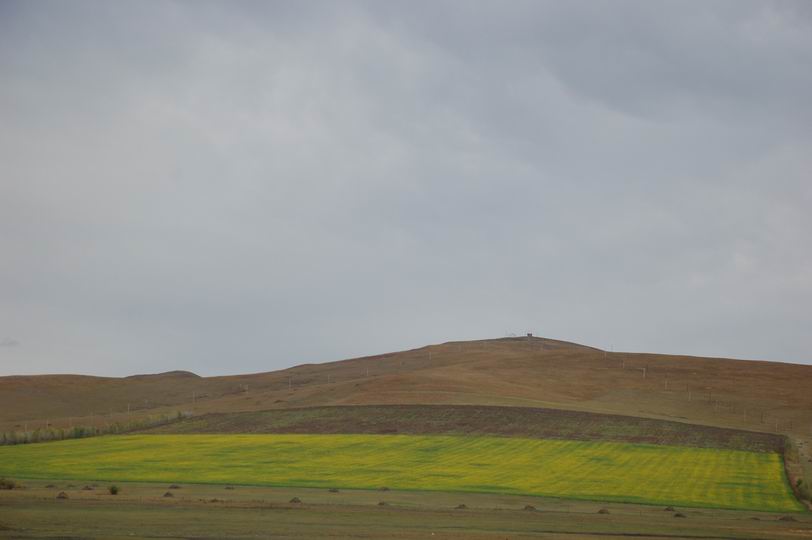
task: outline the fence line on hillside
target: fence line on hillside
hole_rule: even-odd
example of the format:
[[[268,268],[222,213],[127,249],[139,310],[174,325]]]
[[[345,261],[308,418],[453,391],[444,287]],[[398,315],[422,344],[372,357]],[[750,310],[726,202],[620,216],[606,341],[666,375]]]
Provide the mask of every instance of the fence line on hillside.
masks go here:
[[[174,414],[151,415],[145,418],[128,420],[124,422],[112,422],[101,426],[93,425],[79,425],[68,428],[56,428],[48,427],[31,430],[0,432],[0,446],[7,445],[28,444],[90,437],[102,435],[119,434],[170,424],[192,416],[190,412],[178,411]]]
[[[706,405],[716,417],[726,416],[731,417],[737,416],[743,426],[753,428],[765,428],[778,434],[782,434],[795,429],[795,422],[791,419],[782,418],[772,414],[771,410],[758,407],[749,407],[732,399],[728,395],[724,398],[721,390],[705,384],[692,385],[686,381],[684,390],[675,386],[673,378],[669,383],[668,373],[664,374],[662,380],[657,376],[657,372],[648,362],[643,366],[627,365],[624,353],[619,353],[603,351],[603,359],[611,362],[611,356],[618,356],[620,360],[618,368],[623,371],[632,371],[640,373],[642,378],[648,383],[648,389],[664,387],[664,391],[668,393],[687,397],[687,401]]]

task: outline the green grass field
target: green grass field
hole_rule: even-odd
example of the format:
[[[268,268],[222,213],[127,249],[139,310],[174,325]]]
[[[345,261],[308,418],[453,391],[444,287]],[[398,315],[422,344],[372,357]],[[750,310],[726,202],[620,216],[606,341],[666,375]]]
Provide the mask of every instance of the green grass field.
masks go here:
[[[42,444],[0,447],[0,476],[37,479],[218,483],[311,487],[380,488],[521,494],[614,501],[793,512],[802,508],[789,491],[779,454],[728,450],[600,442],[483,437],[376,435],[137,435],[102,437]]]

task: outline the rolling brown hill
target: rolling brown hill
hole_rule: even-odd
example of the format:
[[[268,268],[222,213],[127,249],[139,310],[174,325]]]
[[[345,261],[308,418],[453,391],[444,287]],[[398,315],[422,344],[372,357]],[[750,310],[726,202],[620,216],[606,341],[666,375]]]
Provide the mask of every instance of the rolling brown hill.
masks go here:
[[[441,404],[539,407],[625,415],[769,432],[808,435],[812,426],[812,366],[770,362],[633,353],[611,353],[581,345],[549,339],[524,337],[438,344],[412,350],[320,364],[308,364],[274,372],[218,377],[200,377],[186,371],[118,378],[60,375],[0,377],[0,431],[43,425],[46,421],[56,427],[118,420],[134,416],[181,410],[197,414],[339,405],[386,404]]]
[[[408,409],[412,424],[391,421],[399,413],[390,406],[446,406],[445,418],[464,418],[470,410],[458,406],[474,406],[478,415],[491,416],[490,425],[473,425],[471,433],[502,433],[499,423],[506,418],[514,426],[524,421],[525,413],[506,414],[492,407],[545,410],[556,420],[534,418],[534,426],[505,432],[580,438],[587,437],[716,445],[732,436],[736,447],[746,448],[761,444],[751,432],[788,435],[787,470],[793,483],[800,477],[812,483],[812,366],[772,362],[651,354],[608,352],[578,344],[542,338],[526,337],[437,344],[416,349],[320,364],[307,364],[272,372],[207,378],[180,371],[120,378],[61,375],[0,377],[0,432],[29,432],[46,426],[57,429],[84,426],[101,427],[183,412],[194,417],[171,427],[169,431],[266,432],[309,429],[328,430],[325,418],[333,418],[347,431],[381,432],[387,429],[414,430],[437,419],[436,409]],[[446,422],[434,427],[441,432],[468,432]],[[324,407],[379,405],[337,413]],[[273,410],[313,409],[307,413],[272,414]],[[566,410],[604,415],[568,416]],[[723,434],[699,426],[734,429]],[[660,421],[648,424],[633,418]],[[313,413],[324,417],[314,423]],[[634,417],[627,422],[616,417]]]

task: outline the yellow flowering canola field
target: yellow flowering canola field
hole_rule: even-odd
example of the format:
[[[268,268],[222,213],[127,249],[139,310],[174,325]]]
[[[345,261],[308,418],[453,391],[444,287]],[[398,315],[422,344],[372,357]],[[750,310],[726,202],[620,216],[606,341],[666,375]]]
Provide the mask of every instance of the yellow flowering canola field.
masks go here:
[[[283,486],[424,490],[505,493],[645,503],[781,511],[801,510],[788,486],[779,454],[728,450],[623,443],[490,437],[383,435],[148,435],[110,436],[36,444],[0,447],[0,475],[15,478],[166,482],[223,483]]]

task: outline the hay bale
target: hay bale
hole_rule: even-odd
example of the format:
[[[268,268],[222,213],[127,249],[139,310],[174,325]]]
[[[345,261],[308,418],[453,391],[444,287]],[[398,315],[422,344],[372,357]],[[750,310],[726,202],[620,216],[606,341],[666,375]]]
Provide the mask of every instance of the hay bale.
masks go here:
[[[330,488],[328,491],[331,493],[339,493],[339,489],[335,488]]]
[[[172,493],[168,491],[162,496],[165,498],[170,498],[174,497],[173,493]]]
[[[62,491],[55,497],[58,499],[67,499],[69,498],[66,492]]]
[[[675,508],[671,506],[669,506],[665,508],[665,511],[674,512],[675,510]]]
[[[685,515],[681,513],[675,513],[674,516],[676,518],[686,518],[686,515]]]
[[[181,489],[181,486],[176,484],[173,484],[169,486],[168,489],[172,490]]]
[[[527,504],[529,505],[525,505],[524,510],[527,511],[536,511],[536,509],[534,506]]]
[[[790,522],[794,522],[798,521],[795,519],[795,517],[788,515],[780,517],[779,520],[781,521]]]
[[[610,511],[606,508],[602,508],[596,513],[601,514],[610,514]]]
[[[378,502],[378,506],[386,506],[387,504],[387,503],[383,501],[379,501],[381,502]]]
[[[298,497],[293,497],[289,502],[291,503],[298,504],[302,502]]]
[[[467,509],[467,506],[464,504],[460,504],[455,508],[458,509]]]

